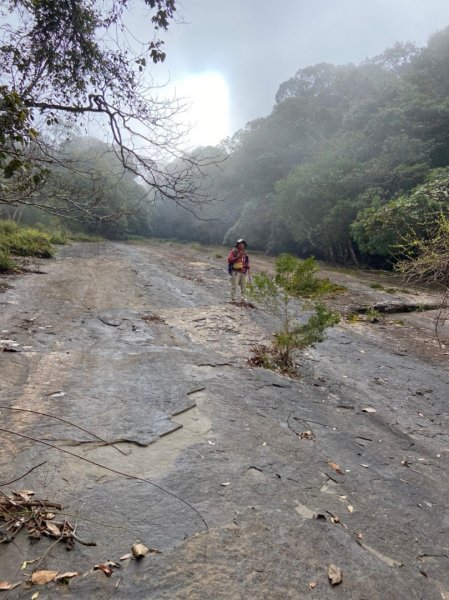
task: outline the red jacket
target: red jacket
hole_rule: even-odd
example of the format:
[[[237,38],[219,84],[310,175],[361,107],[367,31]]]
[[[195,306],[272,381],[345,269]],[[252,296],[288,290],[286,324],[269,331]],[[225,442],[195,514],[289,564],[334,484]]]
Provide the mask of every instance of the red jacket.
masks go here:
[[[250,269],[249,262],[249,256],[245,253],[241,254],[237,248],[232,248],[228,257],[228,263],[232,270],[240,271],[240,269],[234,269],[233,265],[241,260],[242,264],[242,270],[241,268],[242,273],[246,273]]]

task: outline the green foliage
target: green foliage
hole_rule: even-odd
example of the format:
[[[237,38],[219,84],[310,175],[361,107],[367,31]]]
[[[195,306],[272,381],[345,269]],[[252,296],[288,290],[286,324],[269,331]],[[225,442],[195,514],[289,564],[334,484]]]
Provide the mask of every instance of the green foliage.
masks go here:
[[[2,4],[0,19],[2,80],[0,86],[0,204],[12,206],[35,205],[57,214],[74,218],[95,216],[102,224],[107,220],[102,210],[97,212],[99,190],[94,193],[91,202],[80,204],[55,186],[54,173],[65,167],[68,181],[75,172],[79,180],[79,170],[64,159],[65,143],[94,119],[96,128],[112,140],[116,159],[135,181],[145,182],[147,205],[157,197],[181,204],[196,199],[201,166],[197,160],[180,148],[188,129],[176,115],[181,109],[176,101],[159,101],[152,92],[151,78],[143,73],[149,64],[162,62],[166,56],[161,36],[175,17],[177,0],[109,0],[105,2],[90,0],[5,0]],[[128,15],[133,10],[143,11],[145,38],[138,45]],[[139,230],[140,218],[133,220],[126,207],[118,206],[115,221],[127,214],[127,225]],[[104,226],[106,233],[115,235],[114,226]],[[130,35],[115,35],[126,29]],[[111,197],[114,188],[106,187]]]
[[[298,322],[298,299],[307,299],[306,307],[310,308],[311,299],[315,300],[325,295],[335,287],[327,280],[316,277],[317,266],[314,258],[301,261],[289,254],[284,254],[276,258],[275,267],[275,274],[272,276],[264,272],[254,275],[253,280],[249,287],[249,292],[252,298],[280,321],[281,327],[279,331],[275,333],[275,340],[270,352],[275,365],[290,370],[294,368],[292,355],[294,351],[323,340],[325,330],[339,322],[340,318],[337,313],[329,309],[321,302],[313,302],[313,313],[305,324]]]
[[[105,239],[101,236],[80,231],[81,232],[70,232],[66,235],[68,235],[68,239],[72,241],[83,242],[99,242]]]
[[[290,364],[292,360],[292,352],[298,349],[302,349],[313,344],[323,341],[325,337],[325,330],[339,323],[340,319],[340,315],[334,311],[330,310],[322,303],[314,303],[314,312],[305,324],[295,324],[290,331],[283,330],[275,334],[275,348],[279,361],[283,364]]]
[[[11,257],[10,253],[7,249],[3,248],[0,245],[0,272],[4,272],[13,271],[15,267],[15,263]]]
[[[447,291],[449,287],[449,217],[441,215],[433,235],[427,239],[422,240],[417,243],[415,254],[412,258],[408,257],[403,259],[396,264],[396,269],[404,275],[408,282],[429,284],[439,287]]]
[[[378,323],[382,317],[382,313],[378,310],[373,307],[369,307],[367,311],[366,312],[366,318],[368,322],[374,323]]]
[[[53,256],[54,252],[51,240],[51,235],[29,227],[24,228],[11,221],[0,221],[0,248],[10,253],[21,256],[35,256],[45,258]]]
[[[360,212],[351,228],[354,238],[361,249],[365,252],[384,256],[401,255],[411,256],[416,255],[422,242],[433,238],[442,215],[449,216],[449,168],[432,170],[425,183],[421,184],[408,194],[400,196],[386,203],[378,203]]]
[[[286,252],[342,263],[368,262],[377,266],[390,267],[392,251],[397,255],[404,234],[409,237],[412,228],[418,241],[428,234],[416,224],[433,210],[425,192],[413,208],[407,201],[437,168],[446,168],[449,164],[449,32],[449,27],[432,38],[426,48],[417,48],[411,44],[397,44],[380,55],[357,66],[321,64],[304,68],[280,85],[273,111],[269,116],[252,121],[220,146],[229,158],[213,176],[212,191],[220,206],[214,214],[218,221],[209,224],[207,241],[233,243],[235,238],[244,236],[252,247],[275,253]],[[177,217],[175,226],[170,230],[169,237],[176,237],[179,230],[183,239],[197,239],[198,230],[193,221],[184,223]],[[397,211],[390,211],[395,202],[398,206]]]
[[[276,283],[282,287],[286,288],[290,293],[296,297],[312,299],[318,297],[334,292],[340,291],[341,288],[332,283],[328,278],[321,278],[316,276],[319,267],[313,256],[303,260],[298,260],[293,256],[286,254],[282,254],[276,260]]]
[[[146,201],[149,193],[144,186],[136,180],[135,176],[124,168],[113,147],[94,138],[73,138],[66,144],[59,158],[59,163],[70,165],[70,169],[58,164],[51,169],[41,190],[47,198],[52,198],[51,205],[55,212],[61,216],[58,222],[50,221],[35,210],[32,215],[33,219],[44,220],[44,229],[55,233],[59,229],[61,242],[65,243],[62,229],[69,229],[74,233],[83,233],[117,239],[123,239],[132,236],[148,236],[151,232],[152,207]],[[25,211],[24,219],[29,215]]]

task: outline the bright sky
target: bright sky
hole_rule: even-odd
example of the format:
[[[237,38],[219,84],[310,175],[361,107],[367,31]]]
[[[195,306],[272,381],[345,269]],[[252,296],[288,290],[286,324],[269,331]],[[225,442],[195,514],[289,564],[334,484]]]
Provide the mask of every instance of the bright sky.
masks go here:
[[[189,122],[191,129],[188,142],[194,146],[200,146],[214,145],[230,134],[230,103],[228,86],[224,77],[219,72],[207,71],[202,73],[193,74],[173,83],[168,89],[174,91],[178,99],[185,100],[187,106],[186,110],[182,115],[182,120]]]
[[[191,99],[192,107],[184,117],[192,126],[190,138],[192,144],[215,144],[225,137],[234,133],[249,121],[268,115],[275,103],[275,95],[281,83],[294,75],[298,69],[322,62],[329,62],[334,64],[359,63],[366,58],[377,55],[398,41],[409,41],[423,46],[432,33],[449,25],[449,0],[284,0],[278,3],[271,0],[177,0],[178,16],[184,23],[172,23],[163,37],[166,43],[167,60],[151,69],[151,76],[158,82],[170,81],[169,90],[176,88],[178,96]],[[142,39],[147,35],[147,22],[137,13],[129,21]]]

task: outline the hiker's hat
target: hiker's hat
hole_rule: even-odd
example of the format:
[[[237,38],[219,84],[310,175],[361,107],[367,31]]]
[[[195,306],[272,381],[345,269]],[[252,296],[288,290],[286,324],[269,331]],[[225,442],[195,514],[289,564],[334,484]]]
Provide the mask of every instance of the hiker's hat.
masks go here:
[[[239,239],[238,239],[235,245],[236,246],[237,246],[241,243],[242,243],[246,246],[247,246],[247,242],[242,238],[241,238]]]

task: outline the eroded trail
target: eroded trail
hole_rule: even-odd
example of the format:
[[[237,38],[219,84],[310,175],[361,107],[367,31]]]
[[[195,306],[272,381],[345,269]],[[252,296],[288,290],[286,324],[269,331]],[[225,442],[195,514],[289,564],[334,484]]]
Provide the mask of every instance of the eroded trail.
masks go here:
[[[117,445],[106,445],[70,425],[30,413],[0,410],[1,427],[59,446],[92,462],[86,462],[29,440],[1,432],[0,483],[11,480],[42,460],[46,463],[12,487],[35,490],[39,496],[60,500],[82,539],[95,540],[95,547],[77,545],[69,554],[57,543],[41,561],[40,568],[87,573],[96,563],[120,558],[138,540],[163,552],[138,561],[127,561],[108,579],[100,570],[73,579],[64,594],[77,598],[306,598],[449,598],[448,490],[449,434],[447,411],[449,378],[444,355],[428,335],[426,355],[418,352],[425,336],[412,324],[404,328],[391,319],[377,326],[364,323],[344,324],[333,330],[326,341],[302,356],[302,379],[291,380],[271,372],[246,367],[246,359],[252,346],[269,339],[272,326],[264,312],[229,305],[224,261],[206,250],[169,243],[132,244],[73,245],[43,267],[47,274],[26,276],[13,281],[13,287],[0,296],[0,329],[3,340],[12,340],[20,351],[0,353],[0,404],[36,410],[64,418]],[[32,546],[22,534],[14,544],[0,544],[0,580],[24,581],[23,562],[43,555],[51,542],[45,539]],[[343,569],[343,584],[330,588],[326,569],[331,562]],[[340,276],[353,286],[358,300],[374,296],[367,283]],[[54,583],[41,588],[41,598],[59,598],[62,590]],[[18,587],[4,597],[29,597],[30,592]],[[122,476],[119,472],[154,481],[159,487]],[[258,258],[255,265],[269,267],[269,259]]]

